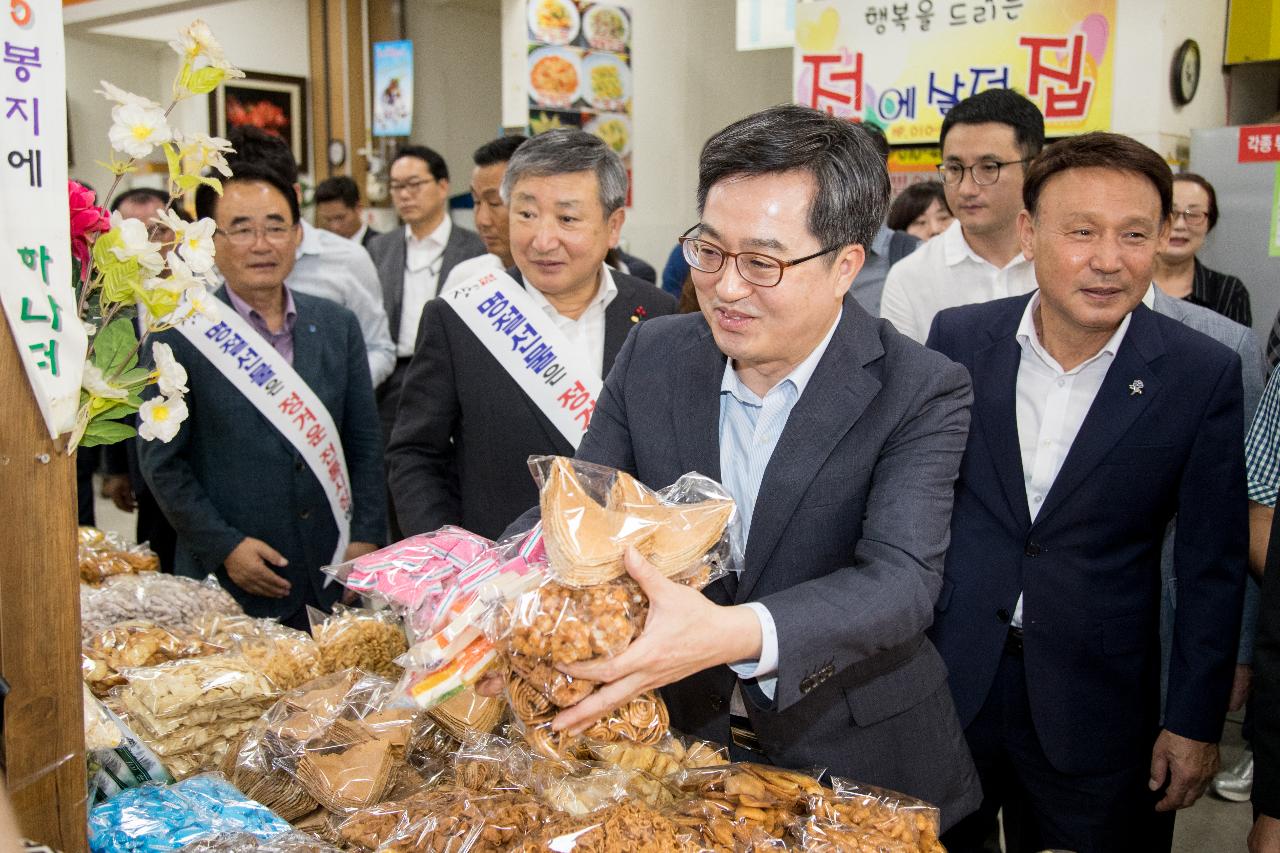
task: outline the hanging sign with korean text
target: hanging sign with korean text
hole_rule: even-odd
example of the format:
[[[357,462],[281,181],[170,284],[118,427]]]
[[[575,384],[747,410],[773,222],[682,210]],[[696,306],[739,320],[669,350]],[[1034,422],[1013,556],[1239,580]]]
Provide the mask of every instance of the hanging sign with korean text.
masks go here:
[[[1110,128],[1116,0],[910,0],[906,2],[823,0],[797,6],[794,70],[795,102],[883,126],[892,145],[937,143],[944,116],[957,102],[988,88],[1013,88],[1030,97],[1044,113],[1047,135],[1058,136]]]
[[[60,5],[29,0],[11,0],[0,16],[0,198],[4,199],[5,215],[0,216],[0,300],[50,436],[54,438],[73,429],[77,408],[88,339],[78,316],[76,298],[72,288],[67,161],[65,49]]]
[[[1258,162],[1280,161],[1280,124],[1241,126],[1239,130],[1238,153],[1238,163]]]

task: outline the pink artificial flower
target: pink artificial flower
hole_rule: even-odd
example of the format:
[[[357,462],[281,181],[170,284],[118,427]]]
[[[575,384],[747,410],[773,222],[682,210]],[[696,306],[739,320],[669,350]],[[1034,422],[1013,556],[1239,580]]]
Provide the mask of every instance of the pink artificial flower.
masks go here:
[[[68,180],[70,219],[71,248],[73,256],[80,264],[81,281],[87,281],[91,267],[90,244],[94,236],[110,230],[110,216],[107,210],[95,205],[95,192],[79,183]]]

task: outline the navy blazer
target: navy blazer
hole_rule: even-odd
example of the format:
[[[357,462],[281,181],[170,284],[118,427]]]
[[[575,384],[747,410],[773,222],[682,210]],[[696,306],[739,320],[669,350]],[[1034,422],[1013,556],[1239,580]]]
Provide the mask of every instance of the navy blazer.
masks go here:
[[[1184,737],[1211,742],[1219,740],[1233,674],[1248,543],[1240,356],[1200,333],[1139,304],[1096,398],[1034,523],[1028,510],[1016,415],[1016,385],[1021,354],[1016,332],[1030,295],[945,310],[936,316],[928,344],[968,368],[974,383],[973,421],[957,487],[943,587],[931,636],[945,659],[961,720],[967,726],[977,716],[993,683],[1019,593],[1023,593],[1024,660],[1032,717],[1046,756],[1061,773],[1104,774],[1148,761],[1159,721],[1161,543],[1167,524],[1176,513],[1174,572],[1179,586],[1165,728]]]
[[[160,507],[177,532],[175,573],[201,579],[213,572],[250,615],[289,618],[304,605],[308,586],[322,605],[330,605],[342,590],[336,583],[324,588],[320,567],[330,564],[339,534],[322,487],[295,449],[220,372],[175,329],[154,338],[169,345],[189,375],[188,418],[172,442],[140,441],[139,459],[142,471]],[[341,435],[353,501],[351,540],[378,543],[385,541],[386,511],[381,439],[362,333],[353,313],[331,301],[295,292],[294,369],[324,403]],[[288,597],[276,599],[249,594],[229,580],[222,562],[245,537],[259,538],[280,552],[290,564],[276,571],[293,584]],[[227,303],[225,285],[216,295]],[[158,390],[151,385],[144,396],[155,396]]]
[[[708,585],[705,595],[720,605],[760,602],[768,608],[777,628],[779,661],[773,703],[751,682],[742,682],[748,715],[768,760],[790,768],[825,767],[830,773],[909,793],[941,806],[944,829],[977,807],[982,794],[946,683],[943,662],[925,635],[939,590],[955,479],[968,429],[971,387],[962,369],[898,333],[889,322],[871,318],[850,295],[845,297],[841,319],[802,396],[792,410],[763,476],[746,545],[743,572]],[[647,321],[632,332],[613,366],[577,458],[627,471],[657,490],[693,470],[720,480],[720,389],[727,363],[701,313]],[[740,679],[726,666],[716,666],[663,688],[673,727],[697,737],[729,743],[729,700]],[[531,525],[537,508],[520,519],[519,526]]]
[[[494,539],[538,498],[537,488],[526,466],[529,455],[572,455],[572,446],[472,332],[446,299],[433,299],[425,307],[413,356],[407,370],[387,454],[390,487],[400,527],[405,535],[428,532],[450,523]],[[605,310],[604,362],[594,367],[606,376],[628,334],[642,316],[655,317],[675,312],[675,300],[652,284],[613,270],[617,294]],[[523,285],[518,268],[507,272]]]

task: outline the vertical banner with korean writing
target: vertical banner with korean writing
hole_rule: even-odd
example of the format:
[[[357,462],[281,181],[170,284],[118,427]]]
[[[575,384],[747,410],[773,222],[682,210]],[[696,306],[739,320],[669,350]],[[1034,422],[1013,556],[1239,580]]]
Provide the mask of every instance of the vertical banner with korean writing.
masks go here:
[[[50,435],[54,438],[73,429],[88,338],[79,319],[72,279],[68,196],[65,55],[61,8],[58,3],[12,0],[0,19],[0,39],[4,50],[0,66],[0,102],[5,106],[0,121],[0,191],[6,213],[0,220],[0,300]]]
[[[599,136],[619,154],[630,175],[632,140],[631,13],[628,8],[610,3],[589,2],[585,0],[527,0],[528,56],[529,129],[533,135],[559,127],[576,127]]]
[[[883,126],[891,143],[898,145],[937,143],[943,117],[958,101],[989,88],[1013,88],[1027,95],[1045,114],[1046,132],[1053,137],[1109,128],[1111,122],[1115,0],[917,0],[891,3],[863,0],[824,0],[797,6],[794,90],[796,102]]]

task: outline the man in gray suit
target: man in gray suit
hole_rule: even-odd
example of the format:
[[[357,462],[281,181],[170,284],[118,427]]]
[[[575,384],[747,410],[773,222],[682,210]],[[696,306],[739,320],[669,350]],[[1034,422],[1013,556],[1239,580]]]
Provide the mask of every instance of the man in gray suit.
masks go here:
[[[328,609],[342,591],[335,585],[325,586],[320,567],[332,562],[340,535],[325,490],[300,453],[254,404],[177,329],[161,333],[154,340],[168,344],[189,376],[188,418],[172,442],[149,441],[139,444],[139,466],[157,502],[177,533],[175,574],[201,578],[213,573],[250,615],[272,617],[306,631],[306,604]],[[247,161],[226,181],[222,198],[205,186],[197,194],[198,213],[215,218],[217,261],[227,283],[216,294],[292,366],[332,417],[346,462],[352,511],[347,559],[372,551],[385,538],[386,512],[380,435],[371,419],[373,393],[360,327],[352,312],[328,300],[294,292],[283,283],[294,265],[300,235],[298,199],[289,184],[273,170]],[[240,352],[247,363],[253,350],[242,339]],[[151,385],[144,396],[155,397],[158,388]]]
[[[399,149],[389,167],[389,188],[393,204],[405,225],[373,239],[367,247],[377,269],[392,338],[396,347],[396,365],[390,376],[378,389],[378,405],[384,436],[389,439],[406,371],[412,355],[424,306],[439,293],[439,288],[457,263],[486,253],[485,244],[475,232],[454,225],[448,213],[449,175],[446,163],[438,153],[428,147],[410,145]]]
[[[699,168],[698,221],[682,240],[702,313],[650,320],[633,330],[610,373],[577,458],[626,470],[654,489],[668,485],[685,472],[698,471],[720,480],[737,501],[745,556],[741,571],[698,591],[663,579],[633,551],[627,569],[648,594],[652,606],[644,632],[625,652],[609,660],[565,668],[571,675],[605,682],[594,695],[556,717],[556,729],[577,731],[642,691],[661,687],[676,729],[730,745],[732,756],[795,768],[826,767],[830,773],[905,792],[938,804],[947,827],[979,805],[980,789],[946,682],[946,669],[925,634],[940,587],[955,482],[968,431],[971,385],[963,369],[869,316],[848,293],[888,204],[889,184],[882,160],[865,135],[845,121],[800,106],[778,106],[746,118],[716,133],[703,147]],[[532,510],[515,527],[531,524]]]

